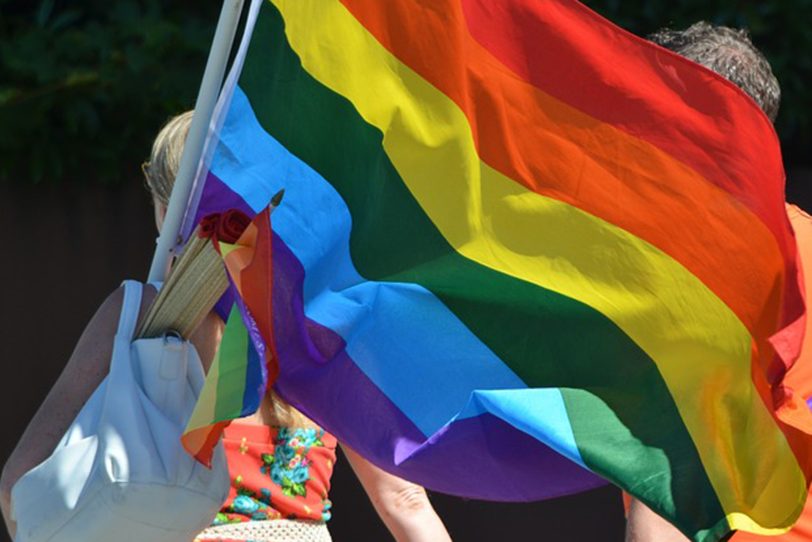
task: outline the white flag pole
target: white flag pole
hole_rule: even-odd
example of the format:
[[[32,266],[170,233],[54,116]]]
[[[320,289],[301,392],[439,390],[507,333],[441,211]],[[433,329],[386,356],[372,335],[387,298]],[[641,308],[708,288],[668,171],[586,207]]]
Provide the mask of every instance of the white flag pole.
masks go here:
[[[220,91],[227,63],[242,10],[243,0],[224,0],[196,102],[195,108],[178,171],[148,276],[148,281],[163,281],[167,274],[172,254],[179,241],[178,236],[192,188],[197,166],[200,159],[211,119]]]

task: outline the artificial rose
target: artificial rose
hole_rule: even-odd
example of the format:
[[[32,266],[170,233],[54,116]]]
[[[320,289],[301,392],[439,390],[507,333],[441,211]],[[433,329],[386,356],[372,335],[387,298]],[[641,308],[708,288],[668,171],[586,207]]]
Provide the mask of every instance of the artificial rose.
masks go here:
[[[235,243],[250,224],[251,220],[246,214],[239,210],[235,209],[231,209],[223,213],[213,213],[206,216],[200,221],[200,226],[198,234],[200,238],[212,238],[220,242],[230,243]]]
[[[216,232],[217,239],[221,242],[229,243],[231,244],[235,243],[250,224],[252,220],[244,213],[237,209],[230,209],[221,215]]]

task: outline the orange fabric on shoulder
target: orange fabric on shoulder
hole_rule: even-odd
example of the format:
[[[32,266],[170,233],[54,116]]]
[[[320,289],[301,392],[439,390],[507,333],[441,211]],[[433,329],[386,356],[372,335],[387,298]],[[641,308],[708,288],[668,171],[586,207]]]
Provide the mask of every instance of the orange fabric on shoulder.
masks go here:
[[[795,205],[787,205],[787,211],[793,228],[795,232],[799,253],[801,267],[804,272],[804,281],[805,298],[808,305],[804,340],[799,358],[786,374],[785,379],[786,384],[801,395],[806,400],[812,398],[812,315],[809,311],[809,306],[812,302],[810,295],[812,291],[812,217]]]
[[[812,291],[812,217],[795,205],[787,205],[787,212],[796,236],[799,252],[800,262],[804,272],[804,287],[808,312],[812,302],[810,295]],[[804,340],[799,358],[786,374],[785,379],[786,385],[791,388],[805,400],[812,398],[812,314],[807,312]],[[812,541],[812,494],[810,494],[801,516],[793,529],[789,532],[780,536],[761,536],[748,533],[738,533],[732,537],[731,542],[807,542]]]

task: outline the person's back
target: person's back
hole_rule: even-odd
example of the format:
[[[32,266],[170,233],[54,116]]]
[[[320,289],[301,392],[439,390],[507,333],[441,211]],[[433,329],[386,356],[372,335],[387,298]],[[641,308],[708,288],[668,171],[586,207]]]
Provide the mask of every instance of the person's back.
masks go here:
[[[333,465],[336,458],[336,438],[317,427],[294,427],[262,425],[237,421],[225,429],[223,439],[232,485],[228,498],[215,518],[212,527],[201,533],[196,540],[290,540],[329,541],[325,523],[330,519],[332,504],[328,496]]]
[[[701,21],[684,30],[663,29],[649,36],[650,40],[713,71],[732,82],[751,97],[774,123],[778,112],[781,94],[779,85],[766,58],[752,43],[746,31],[715,25]],[[688,540],[678,530],[641,503],[633,500],[629,508],[626,542],[679,542]],[[787,205],[788,215],[796,234],[802,268],[810,271],[804,275],[805,291],[812,292],[812,218],[796,206]],[[789,532],[779,537],[754,535],[749,533],[737,533],[731,540],[735,542],[751,542],[772,540],[778,542],[798,542],[812,540],[812,495],[810,495],[802,515],[795,527]],[[808,400],[812,400],[812,339],[805,341],[800,357],[785,377],[787,383]],[[806,337],[812,337],[812,318],[807,318]]]

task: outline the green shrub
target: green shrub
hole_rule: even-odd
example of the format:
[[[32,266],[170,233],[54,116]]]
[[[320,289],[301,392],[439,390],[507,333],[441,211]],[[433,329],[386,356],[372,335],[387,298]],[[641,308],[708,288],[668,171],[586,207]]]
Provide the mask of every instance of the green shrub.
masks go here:
[[[137,172],[137,166],[149,150],[151,139],[168,116],[193,105],[219,10],[216,2],[125,0],[12,2],[0,0],[0,81],[0,178],[19,182],[100,180],[114,183]]]

